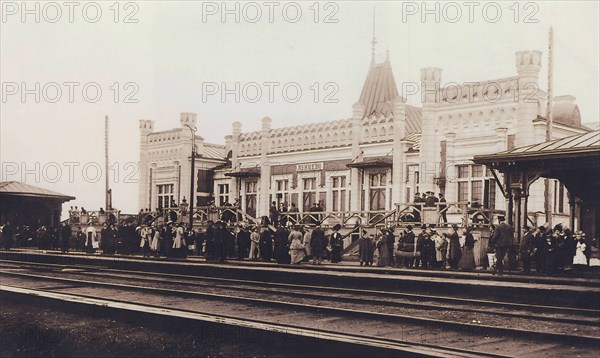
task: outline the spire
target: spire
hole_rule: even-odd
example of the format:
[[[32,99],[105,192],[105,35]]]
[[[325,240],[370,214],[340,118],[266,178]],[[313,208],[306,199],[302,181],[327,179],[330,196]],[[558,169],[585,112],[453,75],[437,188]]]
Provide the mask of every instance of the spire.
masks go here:
[[[371,51],[372,49],[372,56],[371,67],[372,69],[375,65],[375,50],[377,42],[375,35],[375,7],[373,7],[373,11],[372,30],[372,40],[371,42],[372,46]]]

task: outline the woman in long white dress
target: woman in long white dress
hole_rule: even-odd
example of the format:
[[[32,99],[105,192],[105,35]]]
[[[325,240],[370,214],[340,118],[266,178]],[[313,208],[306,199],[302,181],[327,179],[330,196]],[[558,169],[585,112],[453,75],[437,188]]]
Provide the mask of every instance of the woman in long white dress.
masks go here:
[[[577,241],[575,254],[573,258],[573,265],[576,271],[580,274],[583,269],[583,267],[587,266],[587,258],[585,255],[586,245],[583,236],[580,232],[577,232],[575,238]]]
[[[154,255],[154,256],[158,257],[159,256],[160,246],[160,229],[153,226],[153,235],[151,241],[150,248]]]
[[[184,230],[182,224],[179,224],[175,231],[175,237],[173,241],[173,248],[176,253],[176,257],[185,257],[186,250],[183,248],[186,246],[184,238]]]

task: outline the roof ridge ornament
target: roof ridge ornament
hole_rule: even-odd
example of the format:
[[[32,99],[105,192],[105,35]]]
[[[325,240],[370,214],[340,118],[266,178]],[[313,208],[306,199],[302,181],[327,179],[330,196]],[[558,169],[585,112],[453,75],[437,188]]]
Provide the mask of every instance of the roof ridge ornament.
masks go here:
[[[371,63],[371,67],[372,69],[375,65],[375,53],[377,41],[375,35],[375,22],[376,8],[374,5],[373,10],[372,29],[372,40],[371,42],[372,46],[371,51],[372,51],[371,55],[372,55]]]

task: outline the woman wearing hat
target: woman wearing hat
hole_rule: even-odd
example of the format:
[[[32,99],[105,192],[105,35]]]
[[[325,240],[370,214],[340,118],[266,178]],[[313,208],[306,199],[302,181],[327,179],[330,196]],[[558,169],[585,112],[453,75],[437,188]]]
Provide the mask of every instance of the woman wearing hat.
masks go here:
[[[458,233],[457,234],[458,227],[456,224],[452,224],[452,231],[449,237],[448,263],[449,263],[451,269],[458,269],[458,263],[460,259],[461,255],[460,240]]]
[[[297,225],[295,225],[289,235],[289,239],[291,240],[289,249],[289,253],[291,260],[291,264],[300,264],[303,260],[305,256],[305,248],[302,242],[302,235],[299,230],[301,228]]]
[[[336,224],[333,228],[333,232],[330,239],[331,253],[331,263],[337,263],[342,261],[343,239],[342,235],[338,232],[341,228],[341,224]]]
[[[378,255],[377,266],[381,267],[388,266],[389,264],[389,253],[387,243],[387,239],[383,232],[380,232],[377,239],[376,244],[377,250],[378,248]]]
[[[473,227],[466,227],[465,234],[465,242],[462,251],[461,256],[458,263],[458,267],[463,270],[474,270],[476,266],[475,263],[473,250],[475,242],[475,240],[472,233]]]
[[[576,245],[576,249],[575,254],[573,258],[573,265],[575,269],[578,274],[582,273],[584,267],[587,266],[587,259],[584,253],[586,249],[586,245],[584,235],[582,231],[577,231],[575,234]]]

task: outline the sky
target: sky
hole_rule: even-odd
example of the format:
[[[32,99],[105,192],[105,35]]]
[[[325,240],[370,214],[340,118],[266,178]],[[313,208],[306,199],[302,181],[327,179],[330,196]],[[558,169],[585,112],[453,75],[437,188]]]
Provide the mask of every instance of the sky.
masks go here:
[[[88,2],[3,2],[0,37],[0,78],[2,85],[0,136],[1,181],[17,180],[77,197],[65,206],[76,205],[91,210],[104,206],[104,116],[110,116],[110,177],[114,206],[126,213],[137,212],[139,141],[139,119],[155,120],[155,131],[178,127],[180,112],[198,113],[198,132],[207,142],[222,144],[234,121],[241,121],[244,131],[259,130],[262,117],[271,117],[274,128],[351,117],[353,103],[358,100],[371,60],[374,11],[377,63],[389,56],[399,91],[407,83],[419,83],[421,67],[442,68],[442,83],[483,81],[516,75],[515,51],[538,50],[543,52],[540,88],[547,89],[547,51],[549,26],[554,27],[554,94],[575,96],[584,123],[599,122],[599,5],[598,1],[466,2],[426,2],[385,2],[347,1],[325,2],[202,2],[198,1]],[[420,105],[419,94],[404,95],[410,104]]]

